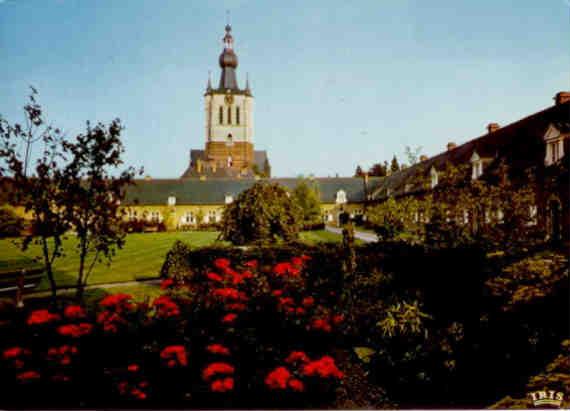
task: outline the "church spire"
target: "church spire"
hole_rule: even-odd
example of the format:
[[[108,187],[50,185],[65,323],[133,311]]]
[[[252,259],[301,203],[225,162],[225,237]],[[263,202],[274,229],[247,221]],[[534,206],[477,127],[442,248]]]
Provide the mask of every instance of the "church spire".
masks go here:
[[[211,71],[208,71],[208,75],[207,86],[206,91],[208,92],[212,90],[211,75]]]
[[[222,89],[239,91],[239,88],[237,82],[235,69],[238,67],[238,59],[233,50],[233,37],[231,34],[231,27],[228,23],[225,28],[226,33],[223,39],[224,48],[219,58],[219,63],[222,70],[219,88]]]

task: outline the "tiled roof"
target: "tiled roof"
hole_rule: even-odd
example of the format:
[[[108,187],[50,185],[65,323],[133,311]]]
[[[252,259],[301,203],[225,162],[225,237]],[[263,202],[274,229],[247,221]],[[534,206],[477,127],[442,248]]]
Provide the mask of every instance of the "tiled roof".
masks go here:
[[[234,179],[214,178],[203,180],[196,178],[186,179],[163,179],[137,180],[135,185],[128,188],[125,204],[166,205],[170,196],[176,197],[176,204],[224,204],[226,195],[231,195],[235,198],[240,193],[253,185],[258,180],[252,179]],[[336,194],[340,189],[346,192],[348,202],[361,202],[365,200],[364,182],[362,178],[317,178],[310,180],[317,184],[322,202],[329,203],[335,203]],[[292,189],[302,180],[296,178],[261,179],[272,183],[277,183]],[[368,183],[371,190],[376,188],[382,178],[370,178]]]
[[[191,178],[198,178],[203,174],[207,175],[207,177],[222,178],[237,178],[241,174],[239,170],[224,168],[217,168],[215,172],[209,170],[203,173],[199,173],[193,168],[198,160],[204,160],[205,156],[205,150],[192,149],[190,153],[190,164],[181,177],[182,179]],[[259,170],[264,170],[266,159],[267,161],[267,152],[264,150],[256,150],[254,153],[254,163]],[[251,170],[248,175],[243,177],[253,178],[253,173]]]
[[[413,188],[412,191],[418,189],[417,185],[418,177],[429,178],[429,174],[432,167],[439,171],[444,170],[447,162],[455,165],[468,164],[474,150],[486,163],[496,164],[498,159],[505,159],[511,168],[518,170],[524,170],[530,167],[543,164],[545,155],[545,146],[542,139],[550,124],[563,128],[567,127],[570,119],[570,102],[553,106],[498,129],[491,133],[487,133],[458,146],[452,150],[446,151],[387,177],[372,194],[372,200],[380,200],[388,196],[388,189],[393,197],[406,193],[406,185]]]

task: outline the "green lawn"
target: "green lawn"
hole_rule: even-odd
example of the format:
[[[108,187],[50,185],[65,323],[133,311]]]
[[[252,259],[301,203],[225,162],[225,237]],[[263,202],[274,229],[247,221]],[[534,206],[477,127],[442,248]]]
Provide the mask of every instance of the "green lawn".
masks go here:
[[[105,263],[96,265],[87,283],[94,284],[130,281],[139,278],[148,278],[157,277],[166,255],[176,240],[180,240],[188,244],[192,247],[200,247],[215,244],[218,232],[169,232],[167,233],[156,233],[132,234],[128,235],[124,248],[118,251],[110,266]],[[32,245],[28,251],[24,253],[9,239],[1,239],[0,244],[0,271],[33,265],[33,258],[41,255],[39,246]],[[75,250],[75,237],[69,237],[64,242],[65,255],[57,259],[54,266],[54,270],[58,287],[74,285],[78,266],[78,256]],[[320,242],[339,242],[342,236],[322,230],[321,231],[301,232],[301,240],[309,244]],[[41,290],[50,288],[45,277],[36,290]]]
[[[324,230],[316,230],[314,231],[305,231],[300,233],[301,242],[302,241],[309,244],[313,244],[321,242],[338,242],[342,240],[342,236],[341,235]]]
[[[110,266],[105,263],[96,265],[89,279],[90,284],[130,281],[140,277],[156,277],[164,261],[165,256],[176,240],[184,241],[192,247],[199,247],[213,244],[218,236],[218,232],[170,232],[168,233],[156,233],[132,234],[128,235],[124,248],[118,251]],[[64,241],[65,256],[56,259],[54,269],[58,286],[75,285],[75,274],[78,267],[78,256],[75,250],[75,239],[71,237]],[[17,246],[13,244],[13,240],[3,239],[0,243],[0,268],[5,269],[11,266],[21,266],[30,264],[33,257],[40,256],[40,247],[34,245],[25,253],[21,252]],[[37,289],[48,289],[47,279],[43,280]]]

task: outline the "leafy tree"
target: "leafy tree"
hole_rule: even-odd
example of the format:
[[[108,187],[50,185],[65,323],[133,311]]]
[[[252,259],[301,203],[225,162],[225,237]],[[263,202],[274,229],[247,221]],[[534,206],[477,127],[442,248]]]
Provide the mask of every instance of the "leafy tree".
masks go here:
[[[234,202],[226,206],[221,223],[221,238],[230,241],[235,244],[240,245],[254,242],[269,241],[280,239],[290,241],[298,238],[298,234],[302,220],[300,208],[292,198],[290,192],[278,184],[273,184],[266,182],[258,182],[250,188],[240,193]]]
[[[311,184],[304,179],[298,182],[298,183],[293,191],[293,198],[299,207],[303,224],[308,225],[319,223],[321,220],[321,208],[319,191],[317,185],[313,183]]]
[[[405,149],[405,154],[408,166],[411,166],[417,163],[418,163],[420,155],[421,155],[422,147],[420,146],[414,147],[416,148],[411,148],[410,146],[406,146]]]
[[[376,163],[370,168],[369,173],[370,176],[383,177],[387,175],[386,170],[387,172],[386,164]]]
[[[354,177],[361,177],[365,174],[364,173],[360,165],[359,164],[356,168],[355,172]]]
[[[0,176],[5,174],[8,178],[4,180],[4,190],[7,186],[13,193],[12,199],[13,203],[23,207],[25,212],[31,216],[32,233],[24,237],[21,246],[22,250],[26,250],[32,241],[40,246],[43,262],[50,286],[52,299],[56,301],[57,285],[53,273],[53,262],[63,253],[62,237],[69,227],[62,210],[65,194],[61,189],[61,185],[64,178],[60,162],[64,160],[61,145],[62,135],[60,130],[46,124],[41,106],[36,101],[37,91],[32,88],[28,103],[24,108],[26,125],[12,124],[0,116]],[[28,142],[40,140],[43,145],[43,150],[37,159],[30,177],[27,173],[27,167],[30,154],[28,149],[23,157],[16,148],[20,141]]]
[[[394,155],[391,161],[390,165],[390,169],[391,173],[394,173],[400,170],[400,166],[397,159],[395,155]]]
[[[70,224],[78,239],[79,266],[77,280],[77,297],[82,298],[85,285],[96,263],[106,259],[110,262],[117,248],[123,247],[125,234],[122,228],[122,224],[124,210],[120,209],[121,200],[124,199],[126,187],[133,182],[135,171],[131,166],[115,175],[115,171],[123,164],[122,156],[124,149],[120,137],[123,127],[117,118],[108,127],[100,123],[93,128],[88,121],[86,134],[77,135],[74,141],[63,141],[63,150],[71,159],[64,169],[61,188],[66,221]]]

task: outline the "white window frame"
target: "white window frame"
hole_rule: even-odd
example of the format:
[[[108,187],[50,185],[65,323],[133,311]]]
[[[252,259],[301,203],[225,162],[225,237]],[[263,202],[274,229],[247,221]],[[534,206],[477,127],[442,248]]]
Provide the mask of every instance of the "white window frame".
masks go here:
[[[432,189],[435,188],[438,184],[438,173],[436,169],[432,166],[430,170],[430,174],[431,182],[430,184]]]
[[[346,204],[347,202],[347,196],[345,191],[341,189],[342,190],[338,190],[336,194],[336,201],[335,199],[336,204]]]
[[[472,165],[472,180],[475,180],[479,178],[483,173],[483,162],[482,160],[476,151],[474,151],[472,156],[471,157],[470,161]]]
[[[169,196],[167,202],[168,206],[175,206],[176,204],[176,197],[174,196]]]

